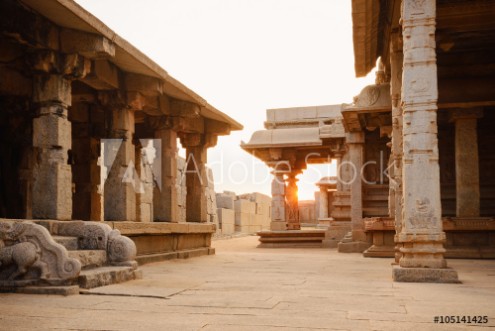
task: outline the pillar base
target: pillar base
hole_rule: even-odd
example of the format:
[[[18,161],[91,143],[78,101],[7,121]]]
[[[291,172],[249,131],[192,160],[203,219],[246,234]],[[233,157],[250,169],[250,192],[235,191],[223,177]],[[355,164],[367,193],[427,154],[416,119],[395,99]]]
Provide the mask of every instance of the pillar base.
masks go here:
[[[366,242],[357,241],[355,242],[342,242],[338,243],[338,252],[341,253],[362,253],[371,246],[370,245],[370,244]]]
[[[460,283],[457,272],[453,269],[449,268],[405,268],[398,266],[393,266],[393,280],[397,282],[413,282],[436,283]]]
[[[270,224],[270,230],[273,231],[285,231],[287,230],[287,226],[285,221],[272,221]]]

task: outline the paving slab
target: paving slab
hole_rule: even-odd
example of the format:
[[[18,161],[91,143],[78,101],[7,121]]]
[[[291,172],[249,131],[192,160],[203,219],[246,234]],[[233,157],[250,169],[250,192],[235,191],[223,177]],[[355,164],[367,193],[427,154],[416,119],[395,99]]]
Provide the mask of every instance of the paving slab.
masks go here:
[[[330,248],[295,248],[269,249],[257,248],[257,236],[213,241],[217,254],[192,259],[163,261],[142,266],[143,279],[83,291],[84,295],[66,297],[53,295],[0,294],[0,330],[264,330],[482,330],[495,329],[495,260],[448,260],[449,265],[458,271],[461,284],[393,283],[391,259],[364,258],[359,254],[341,254]],[[446,324],[434,323],[434,316],[463,316],[486,315],[489,319],[487,324]]]

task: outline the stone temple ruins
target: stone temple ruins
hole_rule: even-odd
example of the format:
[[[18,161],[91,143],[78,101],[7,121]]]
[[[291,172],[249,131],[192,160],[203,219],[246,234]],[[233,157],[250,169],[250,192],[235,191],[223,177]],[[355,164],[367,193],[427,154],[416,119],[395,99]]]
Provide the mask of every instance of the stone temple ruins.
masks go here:
[[[71,294],[82,288],[90,288],[141,277],[136,264],[167,259],[212,254],[211,239],[216,230],[217,214],[210,170],[206,168],[207,149],[215,146],[218,137],[243,128],[240,124],[208,103],[169,74],[73,1],[27,1],[8,0],[0,2],[0,73],[0,266],[0,289],[7,290]],[[178,158],[178,140],[186,152],[186,160]]]
[[[401,0],[352,0],[352,16],[356,76],[365,76],[376,66],[376,81],[344,104],[267,110],[264,130],[257,131],[240,147],[273,169],[272,197],[257,193],[237,195],[233,192],[215,193],[211,169],[206,168],[207,150],[216,146],[217,138],[243,128],[240,123],[213,107],[72,0],[1,0],[0,13],[0,291],[71,294],[86,289],[143,277],[137,265],[149,262],[214,254],[211,244],[212,236],[258,233],[261,247],[312,246],[333,248],[343,253],[361,253],[366,257],[386,257],[393,261],[392,273],[394,281],[439,282],[458,282],[457,271],[448,267],[445,258],[495,259],[495,131],[495,1]],[[336,162],[338,174],[315,182],[316,201],[298,202],[298,177],[309,164]],[[178,157],[179,145],[187,151],[185,159]]]
[[[367,257],[394,257],[393,277],[395,281],[458,282],[457,272],[447,266],[445,258],[495,258],[495,156],[493,127],[495,123],[495,77],[494,64],[495,38],[494,1],[445,1],[441,0],[381,1],[352,0],[355,70],[358,77],[366,75],[377,65],[376,83],[366,87],[349,104],[267,110],[265,129],[254,133],[249,141],[241,147],[273,168],[271,230],[260,232],[260,246],[309,245],[317,243],[330,247],[337,247],[339,252],[358,252]],[[333,160],[337,161],[338,177],[323,178],[318,184],[320,190],[317,201],[319,229],[302,230],[297,198],[297,177],[310,163],[324,163]]]

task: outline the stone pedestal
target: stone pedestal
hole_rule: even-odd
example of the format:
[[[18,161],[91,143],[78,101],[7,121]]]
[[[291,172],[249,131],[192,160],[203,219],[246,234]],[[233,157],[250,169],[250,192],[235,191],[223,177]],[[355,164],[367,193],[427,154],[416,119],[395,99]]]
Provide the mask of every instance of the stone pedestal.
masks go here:
[[[446,268],[444,257],[445,250],[443,246],[446,237],[442,229],[437,134],[437,100],[438,96],[435,45],[435,24],[436,0],[426,0],[421,3],[403,0],[402,15],[404,42],[404,59],[402,92],[403,116],[403,179],[404,200],[401,230],[396,239],[403,245],[400,249],[402,256],[399,262],[400,267],[394,268],[393,275],[395,281],[440,282],[450,282],[457,278],[455,271]]]
[[[134,131],[134,111],[122,107],[122,108],[112,110],[113,120],[111,134],[113,139],[104,141],[105,166],[109,172],[104,185],[104,195],[105,217],[105,221],[136,221],[136,190],[139,180],[138,175],[135,169],[135,147],[132,142]]]
[[[158,221],[179,222],[178,212],[177,189],[177,133],[170,129],[163,128],[155,131],[155,137],[159,146],[157,153],[160,153],[160,161],[159,180],[162,182],[154,188],[153,197],[154,220]]]
[[[33,121],[33,133],[34,161],[32,188],[32,218],[70,220],[72,216],[72,174],[71,167],[68,163],[68,154],[71,147],[71,124],[68,119],[67,107],[71,104],[71,82],[60,75],[35,76],[33,99],[34,103],[38,105],[36,116]]]
[[[475,217],[480,216],[480,193],[479,170],[479,164],[477,134],[477,119],[482,117],[483,114],[482,109],[458,109],[451,112],[450,117],[451,121],[455,122],[455,158],[456,162],[455,166],[456,172],[456,211],[457,217]]]

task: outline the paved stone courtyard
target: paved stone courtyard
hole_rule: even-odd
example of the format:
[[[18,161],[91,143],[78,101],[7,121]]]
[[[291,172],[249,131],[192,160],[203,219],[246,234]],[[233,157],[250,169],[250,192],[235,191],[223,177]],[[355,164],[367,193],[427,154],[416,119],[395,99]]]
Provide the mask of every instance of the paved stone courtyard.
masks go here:
[[[185,260],[175,260],[143,266],[144,279],[90,290],[88,295],[79,295],[67,297],[36,295],[0,294],[0,330],[265,330],[470,330],[495,328],[495,261],[469,260],[448,260],[449,264],[458,271],[462,284],[432,284],[392,283],[390,259],[363,258],[360,254],[339,254],[335,250],[321,249],[256,249],[257,237],[250,236],[225,240],[218,240],[213,243],[217,250],[217,255]],[[488,315],[490,323],[479,326],[456,324],[433,324],[433,317],[440,315]]]

